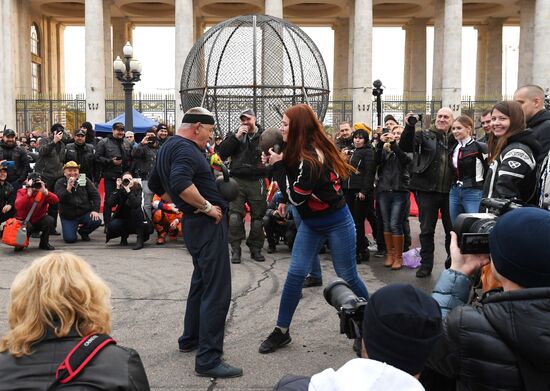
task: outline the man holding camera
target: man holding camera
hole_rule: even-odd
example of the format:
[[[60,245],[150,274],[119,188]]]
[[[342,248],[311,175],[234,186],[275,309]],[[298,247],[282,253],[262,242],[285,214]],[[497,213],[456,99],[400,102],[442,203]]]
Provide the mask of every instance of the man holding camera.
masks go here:
[[[11,129],[5,129],[3,133],[1,142],[0,143],[0,160],[4,160],[4,167],[6,167],[7,173],[7,180],[13,187],[15,191],[21,188],[30,170],[30,159],[25,149],[17,145],[16,139],[17,139],[15,131]]]
[[[404,117],[406,125],[400,139],[399,146],[404,152],[413,153],[413,160],[410,168],[411,176],[410,188],[414,192],[419,211],[421,255],[421,265],[416,273],[416,277],[421,278],[429,276],[432,272],[434,260],[434,235],[439,212],[440,212],[445,233],[445,246],[448,256],[449,251],[451,224],[449,209],[449,195],[451,184],[451,176],[449,160],[449,152],[456,146],[456,141],[450,131],[453,121],[453,111],[446,106],[437,111],[434,128],[415,132],[415,125],[419,117],[409,113]]]
[[[100,196],[98,191],[91,180],[84,175],[80,175],[80,167],[75,161],[69,161],[64,166],[64,177],[59,179],[56,183],[55,188],[55,192],[59,199],[61,221],[63,238],[66,243],[74,243],[77,239],[77,231],[80,235],[83,241],[90,241],[89,235],[102,224],[99,214],[100,204]]]
[[[447,377],[457,381],[457,390],[548,390],[550,385],[550,289],[550,212],[536,208],[521,208],[510,211],[498,218],[489,235],[490,255],[461,254],[457,241],[457,236],[453,233],[450,269],[443,271],[433,291],[433,296],[439,303],[445,318],[443,325],[443,335],[428,362],[428,366]],[[480,269],[490,261],[494,276],[502,285],[502,292],[490,292],[475,306],[465,305],[469,297],[473,279]]]
[[[117,122],[112,125],[112,134],[101,140],[98,144],[96,150],[96,162],[101,166],[104,183],[105,195],[104,210],[103,215],[106,228],[111,218],[111,206],[109,202],[110,197],[116,189],[116,182],[117,178],[121,178],[123,173],[129,170],[131,166],[131,148],[130,144],[125,138],[125,128],[122,122]]]
[[[15,215],[15,211],[14,204],[15,200],[16,192],[11,184],[7,180],[7,166],[1,164],[6,161],[2,160],[0,163],[0,224],[7,220],[11,218]]]
[[[59,201],[57,195],[48,190],[39,174],[35,173],[30,173],[27,179],[27,183],[26,188],[19,189],[17,193],[15,202],[16,218],[21,221],[25,220],[39,192],[43,195],[39,197],[39,201],[33,213],[30,217],[27,227],[27,235],[29,236],[33,233],[37,233],[41,232],[40,239],[39,248],[45,250],[56,250],[49,242],[49,237],[51,232],[55,226],[54,218],[48,214],[48,210],[52,205],[56,205]],[[23,249],[19,247],[15,247],[16,252]]]
[[[311,390],[336,391],[361,390],[384,391],[394,390],[423,391],[424,389],[418,380],[419,376],[441,333],[441,312],[436,301],[423,291],[408,284],[393,284],[381,288],[372,295],[364,309],[360,330],[362,331],[361,342],[361,358],[352,359],[335,372],[332,367],[310,377],[294,376],[285,376],[274,389],[277,391],[304,391]]]
[[[159,143],[157,138],[154,132],[148,131],[140,143],[136,147],[132,149],[132,173],[134,178],[141,178],[141,184],[143,193],[144,207],[146,213],[150,220],[152,217],[152,205],[153,193],[148,186],[148,178],[155,164]]]
[[[228,134],[220,146],[220,156],[223,161],[231,157],[230,171],[231,175],[239,185],[239,194],[236,200],[230,202],[229,211],[229,240],[232,250],[231,263],[241,263],[241,242],[246,236],[244,224],[245,210],[245,203],[249,203],[251,220],[249,236],[246,243],[250,249],[251,258],[259,262],[265,261],[265,257],[261,252],[264,242],[264,234],[262,220],[267,207],[264,178],[266,173],[265,168],[261,162],[261,151],[259,145],[260,138],[262,131],[256,123],[256,117],[253,109],[247,109],[240,114],[241,124],[236,132]]]

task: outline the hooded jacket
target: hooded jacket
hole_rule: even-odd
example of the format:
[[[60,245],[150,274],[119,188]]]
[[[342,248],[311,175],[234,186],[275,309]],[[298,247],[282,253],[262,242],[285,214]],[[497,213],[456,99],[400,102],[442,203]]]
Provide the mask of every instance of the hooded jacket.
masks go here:
[[[460,304],[467,300],[469,289],[469,280],[448,270],[443,273],[434,290],[433,297],[444,307],[449,307],[448,303],[455,307],[447,316],[443,323],[443,334],[428,362],[428,366],[445,376],[457,380],[457,391],[473,390],[480,391],[525,390],[518,357],[527,360],[537,373],[549,375],[550,362],[550,288],[532,288],[498,293],[485,297],[480,304],[473,306]]]
[[[368,140],[365,140],[365,145],[360,148],[353,149],[350,158],[349,164],[356,168],[358,172],[356,174],[352,173],[347,179],[342,182],[342,187],[345,189],[350,189],[362,192],[365,194],[371,193],[374,188],[374,180],[376,169],[375,157],[373,148]]]
[[[550,110],[542,109],[527,121],[527,127],[532,130],[536,138],[542,146],[542,154],[546,154],[550,149]]]
[[[276,391],[360,391],[387,391],[391,390],[408,391],[423,391],[424,388],[417,379],[405,372],[390,365],[375,360],[367,359],[357,358],[349,361],[336,371],[331,367],[311,377],[308,382],[308,378],[287,376],[281,380],[275,388]]]
[[[34,170],[41,175],[42,179],[48,184],[54,185],[57,179],[63,176],[63,163],[65,160],[66,149],[65,144],[62,140],[57,143],[53,142],[53,135],[48,139],[44,138],[40,139],[39,157],[35,165]]]
[[[248,179],[256,179],[266,177],[266,169],[261,163],[261,159],[260,140],[263,129],[258,125],[256,125],[256,131],[250,138],[248,135],[244,136],[243,140],[239,140],[233,132],[229,133],[219,146],[220,156],[223,161],[231,157],[230,168],[231,176]]]
[[[542,157],[540,144],[532,131],[528,130],[516,134],[510,137],[506,146],[495,160],[490,165],[485,179],[483,193],[483,198],[495,198],[518,199],[526,203],[538,203],[537,182],[537,169],[538,157]]]

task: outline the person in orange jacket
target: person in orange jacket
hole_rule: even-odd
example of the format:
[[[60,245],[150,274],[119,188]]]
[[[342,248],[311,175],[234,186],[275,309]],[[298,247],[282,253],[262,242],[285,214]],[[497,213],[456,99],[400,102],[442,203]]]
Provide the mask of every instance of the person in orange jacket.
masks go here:
[[[154,209],[152,216],[153,223],[158,236],[156,244],[161,245],[165,243],[167,234],[169,235],[170,240],[176,240],[177,236],[182,236],[182,228],[181,224],[183,215],[174,204],[165,202],[157,195],[155,195],[152,202],[152,206]]]

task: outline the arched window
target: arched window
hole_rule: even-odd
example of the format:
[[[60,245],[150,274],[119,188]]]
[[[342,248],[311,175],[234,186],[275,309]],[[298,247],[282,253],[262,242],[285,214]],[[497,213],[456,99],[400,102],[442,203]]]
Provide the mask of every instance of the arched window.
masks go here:
[[[33,94],[37,94],[41,92],[41,66],[42,60],[40,54],[40,36],[38,26],[34,23],[32,23],[30,31],[31,55],[31,85]]]

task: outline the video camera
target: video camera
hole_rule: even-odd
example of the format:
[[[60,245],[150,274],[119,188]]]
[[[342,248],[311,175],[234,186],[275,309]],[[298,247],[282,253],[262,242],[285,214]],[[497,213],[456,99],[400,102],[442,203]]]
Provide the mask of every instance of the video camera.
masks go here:
[[[484,198],[481,202],[481,207],[487,209],[489,213],[465,213],[458,215],[454,225],[453,230],[457,234],[458,244],[462,254],[489,254],[489,235],[493,228],[499,216],[511,210],[523,207],[523,205],[514,200],[494,198]]]
[[[323,294],[327,302],[336,309],[340,320],[340,333],[345,335],[350,339],[356,339],[361,337],[362,324],[364,313],[364,308],[367,304],[367,300],[356,296],[353,292],[348,284],[342,279],[338,278],[325,287]]]

